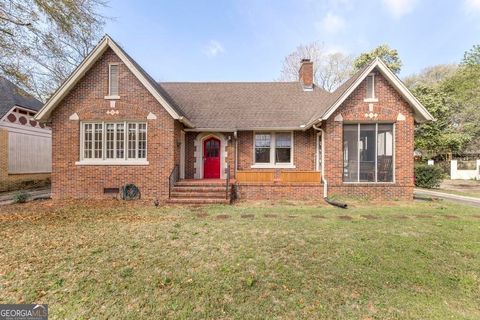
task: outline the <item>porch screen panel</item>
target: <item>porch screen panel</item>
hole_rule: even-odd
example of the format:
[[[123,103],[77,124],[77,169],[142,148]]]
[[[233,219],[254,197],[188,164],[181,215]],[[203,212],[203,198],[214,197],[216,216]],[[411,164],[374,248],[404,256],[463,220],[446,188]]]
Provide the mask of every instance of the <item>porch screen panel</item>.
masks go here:
[[[377,182],[393,182],[393,124],[378,124],[377,145]]]
[[[358,166],[358,125],[354,124],[350,125],[348,124],[343,126],[343,151],[344,171],[343,175],[344,181],[349,182],[354,182],[358,181],[358,175],[359,171]]]
[[[375,182],[375,164],[376,144],[375,140],[376,124],[361,124],[360,127],[359,153],[360,157],[360,167],[359,182]]]

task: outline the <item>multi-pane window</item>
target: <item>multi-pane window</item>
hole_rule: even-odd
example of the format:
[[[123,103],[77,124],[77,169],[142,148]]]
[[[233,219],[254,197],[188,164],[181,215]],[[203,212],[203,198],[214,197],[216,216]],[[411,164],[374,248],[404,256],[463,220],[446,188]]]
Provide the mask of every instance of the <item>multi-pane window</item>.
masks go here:
[[[255,133],[255,164],[268,164],[272,165],[279,164],[292,164],[292,132],[275,132],[273,133]]]
[[[291,159],[291,143],[292,145],[291,137],[291,133],[287,132],[288,133],[276,133],[275,136],[275,162],[278,163],[289,163]]]
[[[119,65],[117,64],[110,64],[109,67],[109,96],[118,96],[119,92]]]
[[[393,155],[394,151],[393,124],[346,124],[343,128],[343,158],[344,162],[343,179],[346,182],[393,182]]]
[[[269,134],[256,134],[255,137],[255,163],[270,163],[270,155],[271,139],[271,135]]]
[[[147,145],[147,132],[146,123],[134,123],[130,122],[108,123],[101,122],[99,123],[83,123],[82,126],[83,133],[82,156],[84,160],[94,159],[107,160],[119,160],[146,159]]]

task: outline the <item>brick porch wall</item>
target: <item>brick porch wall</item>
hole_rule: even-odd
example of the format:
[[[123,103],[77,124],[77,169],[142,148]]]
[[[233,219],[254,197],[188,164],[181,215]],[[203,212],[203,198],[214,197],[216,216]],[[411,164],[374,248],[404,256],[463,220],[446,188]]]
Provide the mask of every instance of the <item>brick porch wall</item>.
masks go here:
[[[143,198],[150,199],[157,198],[165,200],[168,196],[168,178],[175,163],[178,163],[178,154],[179,150],[174,132],[178,132],[181,126],[176,122],[109,48],[65,98],[52,114],[52,139],[53,147],[52,168],[52,198],[80,198],[84,197],[93,198],[104,198],[103,188],[120,187],[128,183],[133,183],[139,187]],[[74,164],[80,159],[79,151],[80,135],[80,122],[86,120],[111,121],[142,121],[147,123],[147,159],[150,165],[144,166],[87,166]],[[119,85],[120,99],[116,101],[115,110],[120,114],[112,115],[106,113],[111,110],[110,101],[103,99],[108,93],[108,62],[115,62],[120,63]],[[72,121],[68,118],[74,113],[78,114],[80,121]],[[151,112],[158,118],[154,120],[146,120],[147,115]]]

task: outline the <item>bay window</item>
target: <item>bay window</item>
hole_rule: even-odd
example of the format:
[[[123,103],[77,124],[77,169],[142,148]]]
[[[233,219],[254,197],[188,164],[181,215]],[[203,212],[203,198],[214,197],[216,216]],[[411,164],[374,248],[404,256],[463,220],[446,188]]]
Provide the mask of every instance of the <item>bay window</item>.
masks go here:
[[[343,127],[343,159],[344,163],[343,178],[344,182],[393,182],[393,155],[394,151],[393,124],[380,124],[345,124]]]
[[[293,144],[293,136],[292,132],[269,132],[267,133],[255,133],[254,138],[254,166],[262,167],[287,166],[293,166],[293,154],[292,150]]]
[[[146,160],[147,148],[147,132],[146,123],[128,122],[89,122],[81,124],[81,162],[110,163],[114,162]]]

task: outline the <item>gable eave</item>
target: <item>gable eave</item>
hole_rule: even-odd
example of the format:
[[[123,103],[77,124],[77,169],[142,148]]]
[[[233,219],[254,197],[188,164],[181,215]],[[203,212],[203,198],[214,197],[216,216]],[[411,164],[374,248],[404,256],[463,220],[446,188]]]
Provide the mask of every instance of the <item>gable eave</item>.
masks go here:
[[[114,52],[145,87],[174,119],[178,120],[190,128],[193,124],[185,117],[180,115],[156,89],[140,71],[120,47],[106,34],[103,38],[92,51],[72,73],[67,79],[55,92],[47,102],[38,112],[35,116],[34,119],[38,121],[47,121],[49,118],[51,113],[80,80],[81,80],[86,73],[100,58],[108,48],[112,49]]]
[[[415,112],[415,120],[418,122],[434,121],[435,119],[428,111],[415,97],[402,82],[385,64],[381,59],[377,58],[370,64],[370,66],[365,69],[359,77],[325,112],[319,119],[315,119],[308,124],[308,127],[319,121],[326,120],[332,115],[353,92],[360,84],[375,68],[379,69],[383,76],[385,76],[389,82],[401,95],[414,110]]]

